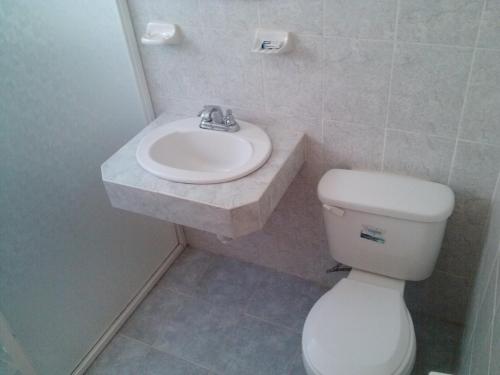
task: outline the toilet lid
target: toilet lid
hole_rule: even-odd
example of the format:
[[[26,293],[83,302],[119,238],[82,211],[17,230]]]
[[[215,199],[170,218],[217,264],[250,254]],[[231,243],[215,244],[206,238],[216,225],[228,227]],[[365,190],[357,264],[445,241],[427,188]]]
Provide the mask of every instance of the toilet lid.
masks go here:
[[[401,365],[405,358],[411,344],[411,329],[410,318],[400,292],[392,289],[377,286],[351,279],[342,279],[337,285],[318,300],[311,310],[305,322],[302,341],[303,353],[310,367],[320,375],[392,375]]]

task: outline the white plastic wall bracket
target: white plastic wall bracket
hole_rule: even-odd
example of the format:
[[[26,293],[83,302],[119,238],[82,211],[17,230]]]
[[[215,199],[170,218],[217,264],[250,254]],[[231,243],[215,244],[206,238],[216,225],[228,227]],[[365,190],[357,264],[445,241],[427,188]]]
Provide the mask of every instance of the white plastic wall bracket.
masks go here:
[[[343,209],[333,206],[328,206],[330,205],[323,204],[324,209],[325,209],[330,212],[338,216],[343,216],[345,212]]]
[[[291,36],[289,32],[276,30],[259,29],[256,30],[253,48],[252,47],[252,52],[258,53],[271,54],[279,54],[287,52],[291,50],[292,48]]]
[[[154,45],[177,44],[180,42],[180,33],[179,28],[176,24],[172,24],[157,22],[149,22],[147,25],[145,34],[141,38],[141,43],[145,45]]]

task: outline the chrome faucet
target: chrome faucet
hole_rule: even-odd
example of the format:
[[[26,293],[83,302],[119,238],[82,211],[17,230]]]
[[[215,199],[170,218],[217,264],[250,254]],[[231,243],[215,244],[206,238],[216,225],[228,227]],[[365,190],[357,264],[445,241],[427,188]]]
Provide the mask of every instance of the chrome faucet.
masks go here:
[[[226,115],[224,115],[223,111],[220,106],[212,105],[206,105],[197,115],[201,117],[200,128],[205,129],[232,132],[237,132],[240,128],[233,115],[231,109],[226,110]]]

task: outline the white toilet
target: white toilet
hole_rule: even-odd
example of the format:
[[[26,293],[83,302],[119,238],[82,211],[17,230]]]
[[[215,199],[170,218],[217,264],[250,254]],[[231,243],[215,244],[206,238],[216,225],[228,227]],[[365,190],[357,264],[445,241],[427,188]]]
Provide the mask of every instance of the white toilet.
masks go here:
[[[308,375],[409,375],[415,362],[416,345],[413,322],[403,299],[405,280],[423,280],[431,275],[439,252],[447,220],[454,207],[454,195],[451,189],[444,185],[409,177],[373,172],[345,170],[331,170],[322,177],[318,187],[319,199],[323,202],[325,223],[332,257],[339,262],[352,267],[352,271],[317,301],[309,313],[304,325],[302,341],[303,360]]]

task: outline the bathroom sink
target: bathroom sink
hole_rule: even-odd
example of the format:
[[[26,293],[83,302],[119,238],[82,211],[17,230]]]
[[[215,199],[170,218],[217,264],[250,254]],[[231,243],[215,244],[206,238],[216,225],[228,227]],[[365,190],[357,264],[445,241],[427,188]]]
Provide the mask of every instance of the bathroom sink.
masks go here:
[[[136,155],[138,163],[147,171],[161,178],[176,182],[196,184],[206,184],[226,182],[237,179],[249,174],[262,166],[270,156],[272,148],[271,142],[267,134],[258,126],[239,120],[240,130],[233,133],[199,128],[200,118],[196,117],[176,121],[154,128],[144,136],[137,149]]]

